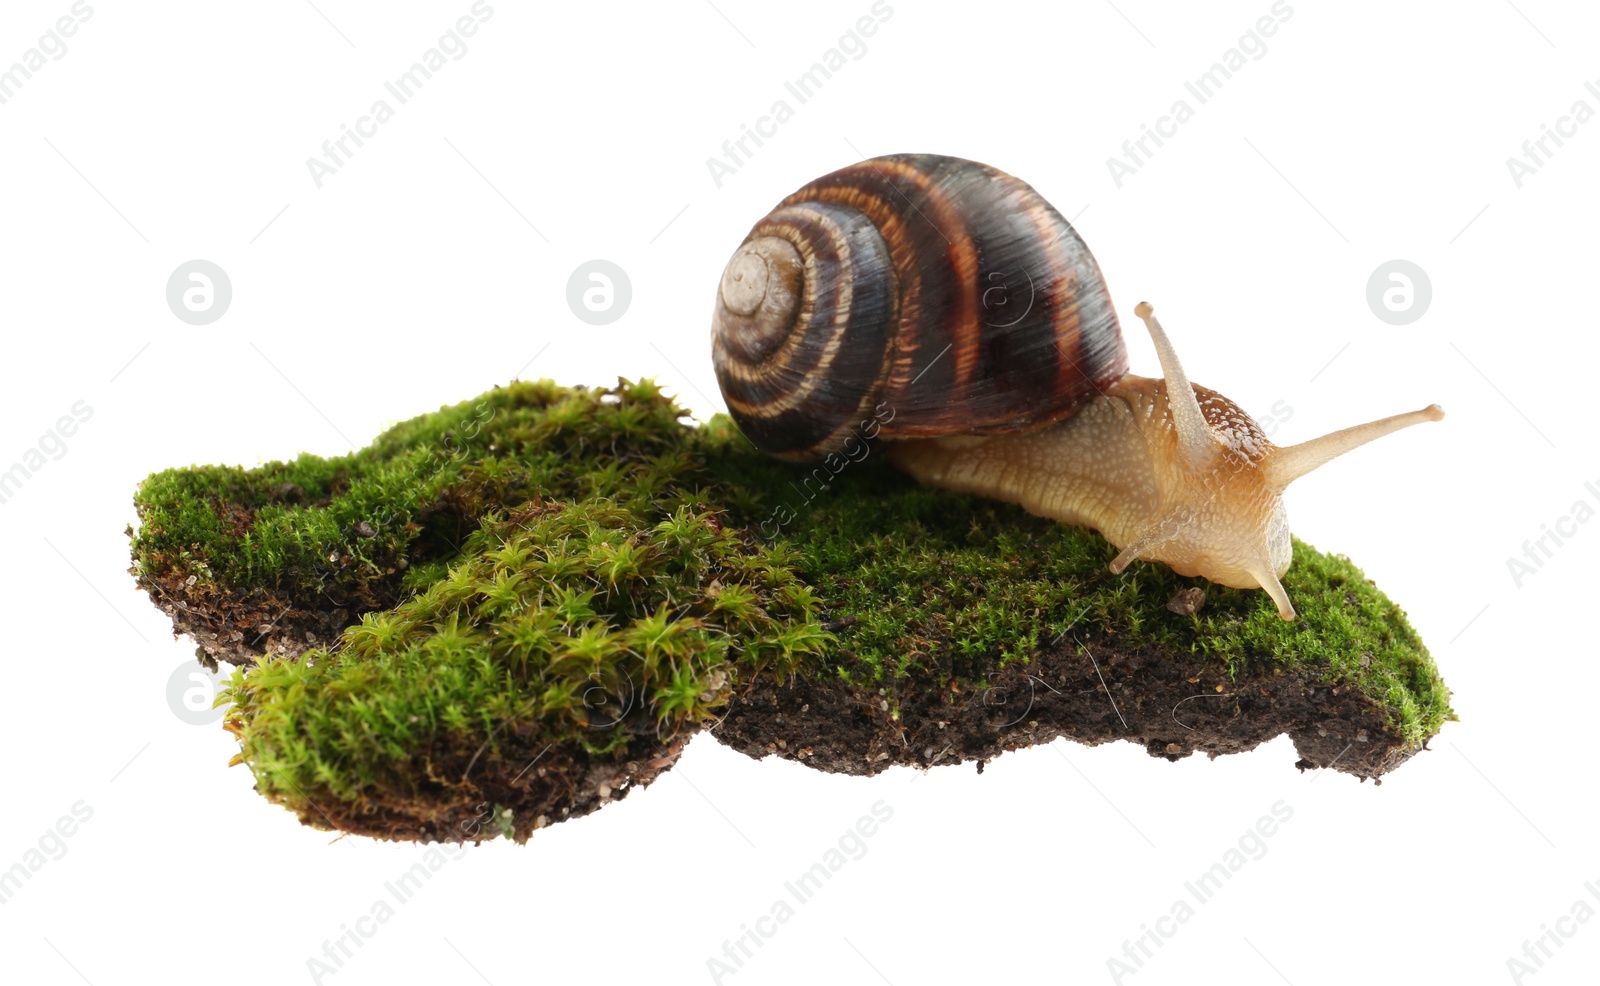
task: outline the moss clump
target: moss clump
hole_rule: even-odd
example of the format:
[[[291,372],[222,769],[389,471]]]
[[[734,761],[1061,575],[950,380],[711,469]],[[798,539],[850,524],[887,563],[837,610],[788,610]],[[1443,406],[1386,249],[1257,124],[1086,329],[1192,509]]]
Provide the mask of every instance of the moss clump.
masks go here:
[[[1031,668],[1060,639],[1131,656],[1190,680],[1254,681],[1264,673],[1358,699],[1359,713],[1387,732],[1390,751],[1353,771],[1376,774],[1405,758],[1452,717],[1437,669],[1401,611],[1345,560],[1298,543],[1286,583],[1302,619],[1285,624],[1264,593],[1224,589],[1148,564],[1114,577],[1105,568],[1115,551],[1093,532],[1036,518],[1008,505],[919,486],[874,456],[834,474],[781,464],[754,450],[724,417],[698,429],[649,381],[594,390],[521,382],[396,426],[359,453],[244,469],[203,466],[155,474],[140,487],[133,573],[208,657],[243,664],[222,700],[235,703],[227,721],[263,794],[292,808],[308,823],[393,838],[481,839],[484,819],[519,840],[544,822],[583,813],[666,770],[686,736],[716,715],[736,717],[742,697],[804,682],[835,690],[843,709],[881,705],[893,729],[902,698],[982,694],[998,677]],[[1206,586],[1208,605],[1194,617],[1167,612],[1165,602],[1192,583]]]
[[[828,638],[813,618],[818,601],[784,564],[783,550],[751,550],[738,532],[720,526],[713,514],[682,507],[663,519],[650,498],[531,503],[503,520],[492,514],[462,546],[462,556],[442,577],[389,612],[367,614],[331,648],[263,660],[253,671],[235,670],[227,694],[235,703],[227,719],[262,787],[302,811],[324,796],[339,805],[381,800],[426,804],[433,764],[489,745],[501,734],[524,755],[535,740],[600,757],[709,718],[728,701],[733,680],[749,681],[762,672],[790,674]]]

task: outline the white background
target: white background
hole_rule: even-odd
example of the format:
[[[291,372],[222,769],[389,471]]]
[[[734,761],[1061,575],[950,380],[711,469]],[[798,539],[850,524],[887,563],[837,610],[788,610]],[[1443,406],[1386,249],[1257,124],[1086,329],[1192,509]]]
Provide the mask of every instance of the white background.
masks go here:
[[[1566,112],[1600,74],[1595,11],[1550,0],[1319,4],[1299,0],[1265,49],[1203,107],[1183,90],[1268,12],[1270,3],[894,4],[868,44],[718,189],[705,164],[865,14],[870,0],[516,6],[506,0],[453,60],[319,190],[305,167],[469,8],[471,1],[102,4],[54,59],[0,106],[0,469],[19,459],[79,399],[94,415],[0,510],[6,626],[0,869],[15,863],[79,800],[94,814],[0,911],[0,975],[14,983],[291,983],[426,850],[314,832],[256,795],[220,727],[186,725],[167,706],[167,680],[192,652],[125,574],[134,484],[162,467],[349,452],[388,425],[522,375],[585,384],[656,374],[702,417],[720,409],[707,351],[709,313],[719,269],[754,220],[806,180],[872,154],[924,150],[979,159],[1023,177],[1071,217],[1096,254],[1126,323],[1136,372],[1158,370],[1131,306],[1154,301],[1192,377],[1263,416],[1280,400],[1294,412],[1273,434],[1282,443],[1437,400],[1450,417],[1373,445],[1299,483],[1289,495],[1296,534],[1354,559],[1407,611],[1440,663],[1461,719],[1378,788],[1334,773],[1299,776],[1286,738],[1239,757],[1165,763],[1128,744],[1016,751],[991,763],[852,779],[743,757],[702,736],[655,786],[522,845],[486,844],[447,866],[325,982],[710,982],[712,958],[880,799],[894,816],[728,983],[1111,982],[1107,965],[1280,799],[1293,819],[1127,983],[1508,982],[1510,958],[1600,885],[1593,792],[1597,523],[1589,523],[1518,587],[1506,563],[1600,486],[1593,431],[1595,220],[1600,121],[1588,123],[1518,189],[1505,162]],[[195,257],[219,263],[233,279],[232,309],[206,328],[181,323],[164,304],[167,276]],[[584,325],[566,307],[565,282],[580,262],[615,261],[633,280],[633,306],[610,327]],[[1384,325],[1365,304],[1368,274],[1394,257],[1420,263],[1432,280],[1432,307],[1412,326]],[[1105,163],[1181,97],[1195,116],[1119,189]],[[0,9],[0,68],[35,44],[71,3],[10,0]],[[1600,962],[1600,918],[1579,925],[1531,983],[1591,983]]]

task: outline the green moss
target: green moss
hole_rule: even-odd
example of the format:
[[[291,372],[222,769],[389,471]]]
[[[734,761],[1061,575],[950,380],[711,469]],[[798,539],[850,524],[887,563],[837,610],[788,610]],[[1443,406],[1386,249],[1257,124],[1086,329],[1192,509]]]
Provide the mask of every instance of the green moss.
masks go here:
[[[1398,734],[1417,746],[1453,717],[1436,666],[1401,611],[1348,561],[1298,542],[1285,584],[1302,618],[1286,624],[1264,592],[1224,589],[1144,563],[1117,577],[1106,569],[1115,551],[1094,532],[1033,517],[1013,506],[916,485],[874,455],[835,474],[779,463],[754,450],[724,416],[695,429],[652,382],[594,390],[521,382],[395,426],[357,454],[245,468],[195,467],[154,474],[135,497],[142,524],[133,541],[136,575],[154,589],[194,580],[223,593],[265,589],[312,595],[333,586],[398,603],[364,616],[334,644],[237,671],[221,700],[235,703],[227,720],[264,794],[301,810],[325,797],[353,807],[424,795],[440,764],[559,743],[594,756],[627,755],[640,735],[658,741],[711,716],[757,674],[837,676],[865,687],[915,675],[982,688],[992,672],[1066,636],[1208,664],[1232,675],[1263,663],[1358,689],[1381,706]],[[1176,616],[1164,603],[1189,584],[1205,585],[1208,603],[1198,616]]]
[[[572,390],[543,381],[517,383],[393,426],[364,450],[331,460],[309,455],[256,467],[199,466],[156,473],[142,483],[135,500],[141,523],[132,543],[136,573],[151,577],[176,576],[237,589],[262,588],[325,592],[328,586],[350,590],[406,569],[415,556],[448,557],[485,509],[524,501],[536,490],[558,497],[601,496],[659,488],[688,472],[678,410],[651,383],[632,384],[599,406],[605,392]],[[601,467],[594,463],[612,447],[626,452]]]

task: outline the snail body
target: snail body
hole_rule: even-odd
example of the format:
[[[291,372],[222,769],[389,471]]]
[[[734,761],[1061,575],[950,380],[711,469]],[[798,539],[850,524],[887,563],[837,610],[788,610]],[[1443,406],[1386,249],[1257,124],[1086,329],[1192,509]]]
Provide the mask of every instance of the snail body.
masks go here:
[[[896,466],[924,483],[1013,502],[1038,515],[1093,528],[1120,550],[1110,567],[1117,574],[1135,559],[1163,562],[1179,573],[1231,586],[1266,589],[1284,620],[1296,615],[1280,580],[1291,561],[1291,542],[1282,493],[1289,483],[1324,463],[1381,435],[1444,415],[1438,405],[1368,423],[1289,447],[1274,446],[1251,417],[1223,395],[1191,383],[1147,302],[1134,308],[1152,336],[1163,370],[1161,380],[1130,374],[1119,325],[1098,266],[1072,226],[1026,183],[974,161],[930,155],[894,155],[849,166],[800,188],[753,228],[724,271],[713,321],[713,361],[731,416],[758,448],[800,463],[837,456],[868,426]]]

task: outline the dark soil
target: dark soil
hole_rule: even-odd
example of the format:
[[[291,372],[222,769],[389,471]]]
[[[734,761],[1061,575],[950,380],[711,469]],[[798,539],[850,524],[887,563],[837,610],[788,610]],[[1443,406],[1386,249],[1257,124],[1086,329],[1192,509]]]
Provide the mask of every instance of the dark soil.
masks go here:
[[[1159,653],[1122,651],[1102,643],[1066,641],[992,675],[989,688],[974,691],[951,682],[942,685],[923,676],[906,676],[894,690],[856,688],[837,680],[758,681],[738,697],[713,732],[722,742],[754,758],[775,755],[830,772],[871,776],[895,764],[921,768],[977,760],[979,766],[1004,751],[1046,743],[1063,736],[1089,747],[1118,739],[1139,743],[1153,756],[1175,761],[1200,751],[1210,756],[1244,752],[1287,732],[1295,742],[1301,770],[1328,767],[1366,779],[1382,777],[1416,752],[1388,727],[1381,707],[1357,690],[1310,680],[1311,669],[1286,671],[1254,665],[1234,681],[1196,661]]]
[[[390,609],[401,596],[398,583],[369,582],[353,592],[342,591],[330,584],[321,594],[305,600],[275,589],[191,586],[174,576],[157,576],[135,573],[139,586],[146,589],[158,608],[172,619],[174,637],[187,633],[196,643],[196,658],[202,666],[215,671],[220,660],[236,666],[252,666],[264,654],[294,657],[313,647],[332,645],[345,628],[359,621],[362,613]]]
[[[473,843],[506,835],[521,843],[539,828],[587,814],[652,782],[675,763],[694,730],[685,730],[664,741],[638,735],[610,754],[592,755],[577,745],[533,743],[516,737],[503,739],[497,754],[455,752],[419,757],[412,772],[417,787],[405,794],[389,790],[360,807],[311,791],[311,808],[300,813],[300,821],[314,828],[398,841]],[[495,809],[508,810],[509,833],[501,828]]]

